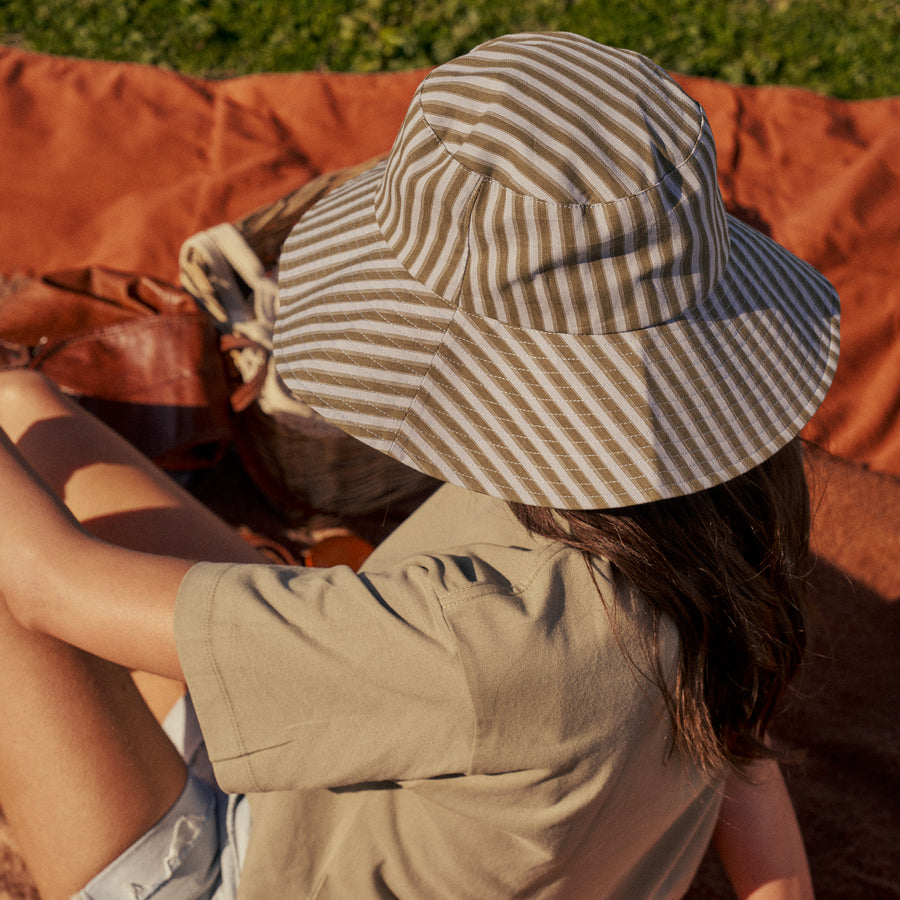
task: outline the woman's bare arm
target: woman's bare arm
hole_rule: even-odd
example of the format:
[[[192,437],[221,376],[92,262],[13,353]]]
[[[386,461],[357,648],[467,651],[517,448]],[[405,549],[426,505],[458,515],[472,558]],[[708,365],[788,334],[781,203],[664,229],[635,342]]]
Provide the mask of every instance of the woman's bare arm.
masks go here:
[[[812,900],[814,895],[809,867],[797,819],[779,767],[773,760],[758,761],[748,771],[749,781],[733,773],[726,781],[724,798],[713,840],[721,861],[740,900]]]
[[[174,638],[174,605],[178,588],[191,562],[137,552],[101,541],[83,529],[58,498],[40,480],[4,434],[0,436],[0,593],[14,616],[25,627],[45,633],[124,666],[182,679]]]

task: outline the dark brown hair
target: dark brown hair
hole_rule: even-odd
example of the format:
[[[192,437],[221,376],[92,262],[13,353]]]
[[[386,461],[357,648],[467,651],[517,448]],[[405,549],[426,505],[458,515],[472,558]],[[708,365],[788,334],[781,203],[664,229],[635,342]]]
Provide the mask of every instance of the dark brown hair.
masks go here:
[[[772,755],[763,738],[776,704],[801,662],[807,640],[804,597],[808,558],[810,511],[800,443],[797,438],[762,464],[728,482],[691,495],[613,510],[551,510],[510,503],[518,520],[532,532],[566,543],[588,555],[606,558],[616,572],[647,600],[653,619],[646,640],[654,671],[650,674],[661,690],[673,722],[676,741],[708,772],[720,772],[727,763],[740,768],[752,759]],[[680,652],[674,684],[665,679],[658,640],[660,618],[665,614],[675,622],[680,636]]]

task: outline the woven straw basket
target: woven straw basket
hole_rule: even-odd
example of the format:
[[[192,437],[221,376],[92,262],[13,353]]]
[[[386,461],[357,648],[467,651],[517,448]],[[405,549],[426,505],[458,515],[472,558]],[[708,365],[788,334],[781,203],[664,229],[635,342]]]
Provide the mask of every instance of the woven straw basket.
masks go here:
[[[277,306],[277,288],[271,273],[275,269],[281,245],[303,213],[330,190],[377,163],[376,158],[358,166],[317,177],[294,192],[232,224],[220,225],[194,236],[183,244],[180,260],[182,284],[215,321],[221,335],[221,344],[234,378],[235,445],[249,475],[272,504],[287,518],[304,518],[313,509],[349,516],[360,516],[389,510],[396,515],[416,506],[438,483],[346,435],[288,392],[276,374],[271,355],[273,325]]]

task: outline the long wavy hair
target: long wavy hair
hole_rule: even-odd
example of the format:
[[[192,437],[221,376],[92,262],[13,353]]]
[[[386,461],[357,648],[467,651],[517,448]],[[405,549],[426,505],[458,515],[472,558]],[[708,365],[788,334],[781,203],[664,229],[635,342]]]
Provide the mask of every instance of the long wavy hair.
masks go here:
[[[588,557],[605,557],[618,575],[646,599],[653,619],[645,638],[653,670],[650,674],[662,693],[672,721],[677,745],[688,751],[702,769],[712,775],[730,764],[739,770],[752,760],[773,755],[764,736],[777,703],[800,664],[806,647],[805,582],[808,569],[810,510],[800,442],[797,438],[762,464],[727,482],[692,495],[613,510],[552,510],[510,503],[515,516],[530,531],[575,547]],[[679,631],[680,647],[675,680],[666,679],[658,637],[661,617],[670,616]]]

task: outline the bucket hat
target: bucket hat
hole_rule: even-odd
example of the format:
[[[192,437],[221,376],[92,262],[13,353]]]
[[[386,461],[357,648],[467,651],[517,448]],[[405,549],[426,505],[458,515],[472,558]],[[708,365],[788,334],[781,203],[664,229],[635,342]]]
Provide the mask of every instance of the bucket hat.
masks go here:
[[[821,402],[837,368],[839,305],[826,278],[765,236],[726,214],[717,185],[714,142],[703,109],[649,59],[568,33],[536,33],[501,37],[433,70],[420,84],[388,159],[316,203],[293,229],[281,250],[275,356],[279,373],[289,390],[347,433],[415,469],[471,490],[528,504],[562,508],[615,508],[691,493],[733,478],[766,459],[796,435]]]

